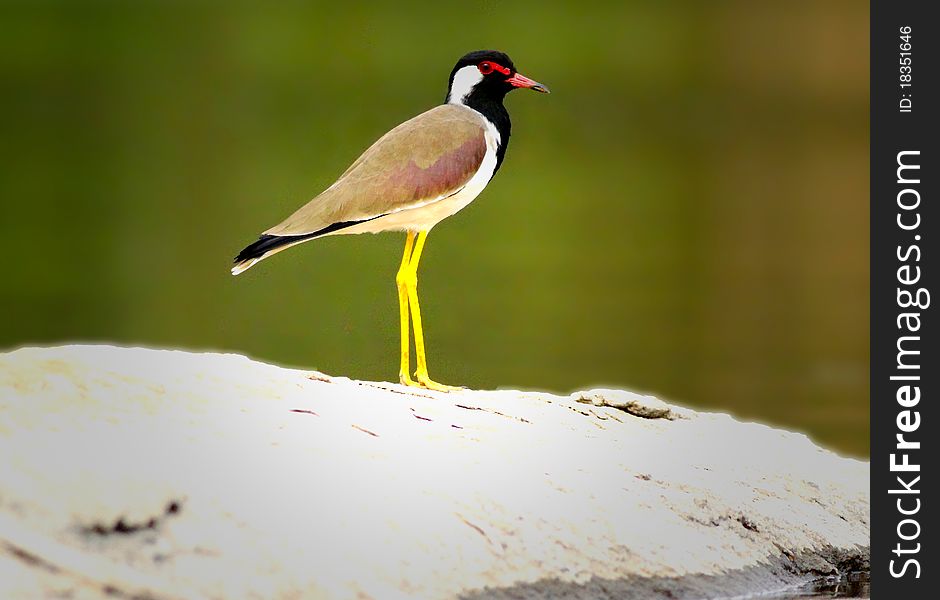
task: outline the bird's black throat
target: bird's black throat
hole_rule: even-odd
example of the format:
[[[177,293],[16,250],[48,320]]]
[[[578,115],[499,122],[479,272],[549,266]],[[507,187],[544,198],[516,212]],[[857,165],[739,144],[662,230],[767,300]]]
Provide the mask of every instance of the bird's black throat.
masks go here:
[[[499,170],[507,149],[511,133],[511,122],[509,114],[502,101],[502,96],[496,97],[491,93],[481,90],[475,89],[462,100],[464,105],[482,114],[488,121],[492,123],[499,133],[500,138],[496,153],[497,162],[494,170],[494,174]]]

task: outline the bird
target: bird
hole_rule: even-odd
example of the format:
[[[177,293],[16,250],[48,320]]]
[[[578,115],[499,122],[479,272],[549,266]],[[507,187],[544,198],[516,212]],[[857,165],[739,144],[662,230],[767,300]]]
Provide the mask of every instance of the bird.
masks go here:
[[[507,53],[481,49],[462,56],[451,70],[445,102],[396,126],[371,145],[334,183],[279,224],[267,230],[235,257],[232,275],[238,275],[264,259],[300,243],[327,236],[396,231],[405,232],[404,253],[396,276],[401,340],[399,380],[401,384],[445,392],[464,389],[439,383],[430,379],[417,288],[417,270],[428,235],[433,226],[470,204],[483,190],[503,164],[511,133],[511,119],[503,103],[506,94],[518,88],[549,94],[548,87],[519,73]],[[414,331],[416,368],[413,379],[410,369],[410,329]]]

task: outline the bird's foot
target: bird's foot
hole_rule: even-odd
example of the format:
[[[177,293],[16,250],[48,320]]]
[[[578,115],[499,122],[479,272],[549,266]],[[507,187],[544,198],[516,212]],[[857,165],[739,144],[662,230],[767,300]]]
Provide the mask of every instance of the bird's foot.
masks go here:
[[[424,378],[419,378],[418,385],[424,388],[435,391],[446,392],[452,392],[464,390],[465,388],[458,386],[452,386],[439,383],[426,377]]]
[[[421,373],[419,372],[415,374],[416,380],[405,374],[400,374],[400,382],[404,385],[412,387],[416,387],[435,391],[446,392],[459,391],[466,388],[455,386],[451,386],[439,383],[431,380],[427,373]]]

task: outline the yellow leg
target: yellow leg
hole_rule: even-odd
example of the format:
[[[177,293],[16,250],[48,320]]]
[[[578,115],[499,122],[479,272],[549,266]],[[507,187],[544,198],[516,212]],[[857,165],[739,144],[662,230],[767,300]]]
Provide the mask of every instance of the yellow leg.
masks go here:
[[[438,391],[454,391],[462,388],[440,384],[430,379],[428,372],[421,317],[417,291],[417,270],[428,232],[420,231],[414,243],[414,248],[409,261],[406,274],[403,278],[407,292],[407,298],[410,309],[415,338],[415,344],[417,368],[415,374],[418,383],[410,382],[410,378],[401,382],[411,385],[416,385]],[[409,232],[409,236],[415,235]]]
[[[400,382],[405,385],[418,385],[411,379],[410,370],[410,335],[409,312],[408,285],[410,274],[409,265],[416,233],[408,231],[403,256],[400,268],[396,276],[396,280],[399,302],[401,348],[400,371]]]

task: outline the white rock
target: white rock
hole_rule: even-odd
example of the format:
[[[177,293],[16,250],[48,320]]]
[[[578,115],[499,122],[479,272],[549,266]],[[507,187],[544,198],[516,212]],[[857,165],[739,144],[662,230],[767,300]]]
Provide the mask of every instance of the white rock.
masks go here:
[[[569,597],[602,598],[713,597],[780,589],[839,568],[866,569],[869,538],[869,465],[817,448],[805,436],[666,405],[653,398],[616,390],[592,390],[567,397],[519,391],[437,393],[362,382],[262,364],[240,356],[97,346],[69,346],[45,349],[24,349],[0,356],[0,597],[100,597],[108,590],[156,598],[508,598]]]

